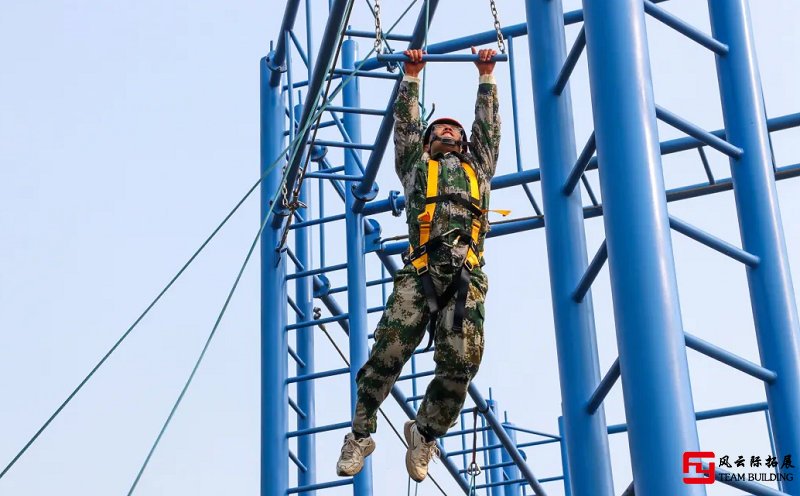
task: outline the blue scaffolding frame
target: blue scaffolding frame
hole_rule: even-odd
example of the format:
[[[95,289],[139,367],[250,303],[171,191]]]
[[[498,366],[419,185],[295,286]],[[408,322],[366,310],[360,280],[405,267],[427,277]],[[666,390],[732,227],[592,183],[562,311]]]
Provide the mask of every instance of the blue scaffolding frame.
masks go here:
[[[768,133],[800,126],[800,113],[766,119],[747,0],[708,0],[712,35],[700,31],[649,0],[583,1],[583,10],[564,13],[560,0],[526,0],[526,22],[502,28],[510,51],[499,58],[510,66],[517,172],[495,177],[491,189],[522,187],[538,215],[495,224],[489,236],[504,236],[545,226],[562,399],[558,436],[527,430],[499,418],[495,400],[485,400],[475,384],[468,390],[473,403],[481,410],[486,481],[477,488],[493,496],[546,494],[545,482],[563,481],[566,494],[576,496],[612,496],[613,490],[608,434],[628,432],[634,479],[624,494],[676,496],[706,494],[705,486],[683,483],[682,454],[700,450],[696,421],[765,410],[775,453],[800,453],[800,329],[774,181],[800,175],[800,165],[774,166]],[[331,0],[328,22],[314,53],[310,3],[306,0],[306,49],[294,33],[301,0],[288,0],[274,48],[261,62],[261,172],[286,152],[286,137],[303,145],[266,176],[261,186],[263,233],[261,237],[262,343],[261,495],[314,494],[326,488],[352,484],[354,496],[374,494],[370,461],[356,478],[319,481],[315,464],[315,434],[350,427],[349,421],[317,426],[314,380],[349,373],[351,406],[355,400],[354,376],[368,355],[367,315],[383,308],[367,308],[367,287],[387,285],[391,277],[367,281],[365,256],[374,251],[390,277],[398,268],[393,256],[408,248],[407,240],[380,240],[380,224],[372,217],[404,209],[404,198],[395,192],[379,201],[375,180],[393,127],[391,107],[399,85],[399,74],[379,70],[403,57],[396,54],[358,58],[356,39],[372,37],[373,33],[345,28],[342,21],[352,0]],[[757,365],[683,331],[671,241],[673,229],[739,261],[745,265],[761,360]],[[650,15],[714,53],[726,129],[709,132],[656,104],[653,94],[644,16]],[[686,346],[764,381],[767,402],[696,413],[691,394]],[[743,247],[737,247],[668,214],[666,203],[733,189]],[[540,169],[524,170],[520,161],[513,39],[528,36]],[[314,220],[269,203],[285,182],[292,186],[308,158],[320,168],[304,178],[330,182],[344,204],[344,213],[327,214],[323,187],[319,191],[319,216]],[[590,286],[606,261],[609,265],[619,356],[607,373],[600,370]],[[583,51],[588,59],[594,129],[579,154],[576,146],[569,78]],[[349,335],[349,364],[344,368],[319,371],[315,368],[315,327],[336,322]],[[698,149],[709,181],[670,189],[664,187],[661,155]],[[559,442],[564,475],[537,479],[520,449]],[[469,425],[463,412],[460,427],[448,436],[461,437],[462,449],[442,453],[443,464],[466,494]],[[451,52],[493,41],[497,33],[488,31],[427,46],[431,60],[456,62],[471,59]],[[361,77],[394,80],[385,109],[362,109],[358,90]],[[347,263],[329,266],[325,262],[325,224],[345,220]],[[419,48],[439,1],[429,0],[420,10],[412,35],[386,34],[386,39]],[[622,375],[626,424],[607,426],[601,403]],[[419,399],[417,381],[431,376],[412,360],[412,372],[399,380],[412,382],[410,398],[396,385],[391,394],[412,419]],[[588,263],[584,219],[603,215],[606,239]],[[705,157],[706,145],[730,156],[731,178],[714,179]],[[725,482],[752,493],[800,495],[800,480],[780,482],[780,492],[752,482]],[[315,123],[339,129],[341,141],[315,140],[311,148],[307,143]],[[320,93],[329,76],[341,83],[342,103],[320,102]],[[361,115],[383,117],[372,142],[363,142]],[[658,143],[657,119],[685,132],[689,136]],[[583,174],[598,168],[603,203],[599,203]],[[331,288],[325,273],[346,269],[347,287]],[[308,69],[306,81],[295,81],[292,53],[298,54]],[[318,230],[320,267],[311,267],[311,229]],[[545,218],[526,186],[541,180]],[[566,47],[565,25],[584,23],[571,49]],[[343,148],[344,166],[334,166],[325,157],[326,148]],[[328,72],[343,33],[351,38],[341,43],[341,66]],[[293,235],[292,249],[281,246],[282,230],[288,228]],[[313,308],[317,297],[332,316],[322,318]],[[536,441],[518,442],[517,432],[540,436]],[[334,294],[347,292],[347,309],[341,309]],[[312,200],[305,184],[298,199],[309,206]],[[294,88],[305,88],[305,102],[295,102]],[[290,460],[297,469],[297,485],[290,486]],[[295,283],[294,300],[287,296],[287,281]],[[297,416],[297,430],[289,431],[291,413]],[[289,385],[297,383],[296,400],[289,397]],[[580,181],[592,202],[584,206]],[[297,454],[289,450],[290,438],[297,438]],[[289,345],[288,331],[295,332],[295,349]],[[289,363],[296,364],[296,376],[289,376]],[[330,120],[316,119],[323,110]],[[298,316],[290,325],[290,309]]]

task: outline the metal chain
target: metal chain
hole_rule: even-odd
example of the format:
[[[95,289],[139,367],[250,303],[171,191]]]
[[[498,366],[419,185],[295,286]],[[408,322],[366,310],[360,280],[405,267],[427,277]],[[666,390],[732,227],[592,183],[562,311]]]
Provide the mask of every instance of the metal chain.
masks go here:
[[[497,37],[497,41],[498,47],[501,53],[506,54],[506,47],[505,43],[504,38],[501,31],[501,27],[498,16],[498,12],[496,7],[495,0],[490,0],[490,6],[491,10],[494,20],[494,26],[496,31]]]
[[[376,54],[382,54],[382,39],[383,35],[382,31],[380,15],[380,0],[375,0],[375,6],[373,10],[373,13],[375,21],[375,38],[374,47]]]

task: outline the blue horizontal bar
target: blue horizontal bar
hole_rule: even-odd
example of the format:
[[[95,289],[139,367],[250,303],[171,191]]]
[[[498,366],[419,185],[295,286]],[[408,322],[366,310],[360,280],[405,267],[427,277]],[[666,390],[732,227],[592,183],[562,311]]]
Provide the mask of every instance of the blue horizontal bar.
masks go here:
[[[345,219],[346,214],[339,214],[331,216],[317,219],[315,219],[301,222],[290,225],[290,229],[296,229],[316,225],[336,221]]]
[[[330,272],[341,270],[347,268],[347,263],[342,263],[344,264],[340,264],[326,267],[288,274],[285,278],[288,280],[311,276],[320,274]]]
[[[291,324],[286,326],[286,331],[291,330],[322,325],[329,323],[341,321],[345,320],[349,318],[349,314],[345,313],[338,315],[315,320],[300,322],[295,324]]]
[[[596,141],[595,132],[593,131],[583,149],[571,171],[563,187],[563,193],[567,196],[571,195],[581,177],[584,173],[592,157],[596,150]]]
[[[666,25],[681,33],[705,47],[713,51],[719,55],[726,55],[730,47],[697,29],[671,13],[647,0],[644,0],[644,11]]]
[[[687,346],[703,354],[750,375],[771,384],[777,379],[777,373],[736,355],[700,338],[685,332],[685,341]]]
[[[410,396],[406,398],[406,401],[409,402],[421,400],[425,397],[424,393],[423,395]]]
[[[767,410],[768,407],[766,402],[747,404],[708,410],[700,412],[696,412],[695,416],[697,420],[705,420],[756,412]],[[622,433],[627,431],[627,424],[622,424],[608,425],[607,432],[610,434]]]
[[[591,416],[595,413],[606,396],[620,376],[620,367],[619,358],[617,358],[601,381],[600,383],[588,402],[587,407],[587,411]]]
[[[422,56],[422,62],[476,62],[480,60],[478,54],[435,54],[429,53]],[[395,53],[391,54],[380,54],[376,57],[379,62],[406,62],[409,60],[407,56],[401,53]],[[507,62],[509,57],[505,54],[498,54],[491,58],[495,62]]]
[[[577,62],[586,45],[586,37],[584,27],[582,27],[564,63],[555,83],[553,91],[556,95],[560,95],[563,91],[571,74],[572,73]]]
[[[394,74],[395,73],[376,72],[361,70],[354,70],[338,68],[334,70],[334,74],[341,76],[348,76],[353,75],[357,77],[362,77],[382,79],[389,79],[396,80],[402,78],[402,74],[398,73]]]
[[[312,130],[316,128],[316,129],[320,129],[334,126],[336,123],[332,120],[328,121],[321,122],[318,126],[316,125],[312,126]],[[288,130],[283,132],[284,136],[288,136],[290,132]]]
[[[336,141],[315,140],[313,144],[320,146],[336,147],[340,148],[351,149],[372,150],[375,146],[371,144],[342,142]],[[310,144],[313,142],[309,141],[308,143]]]
[[[582,302],[585,296],[599,272],[608,258],[607,242],[604,240],[581,279],[573,294],[573,300],[578,303]]]
[[[388,278],[379,279],[367,282],[366,287],[370,287],[386,283],[394,282],[392,277],[386,277]],[[348,287],[346,286],[340,286],[342,287],[336,287],[328,291],[328,295],[346,291],[347,291]]]
[[[424,377],[434,375],[435,371],[433,370],[429,370],[431,371],[428,371],[416,373],[405,375],[398,377],[397,381],[402,381]]]
[[[720,151],[725,154],[737,159],[742,155],[743,150],[731,144],[724,140],[667,110],[660,106],[656,105],[656,114],[657,118]]]
[[[389,40],[409,42],[413,39],[411,35],[406,35],[390,33],[383,33],[382,31],[381,35],[383,39]],[[348,36],[364,38],[368,38],[375,39],[375,31],[365,31],[353,30],[349,29],[344,32]]]
[[[516,464],[512,461],[507,461],[507,462],[485,465],[480,467],[482,471],[490,470],[496,468],[500,468],[508,466],[512,466]],[[459,473],[466,473],[470,468],[459,469]]]
[[[351,427],[352,423],[351,421],[344,422],[305,429],[295,431],[291,431],[287,433],[287,438],[297,437],[325,432],[347,428]]]
[[[327,111],[332,112],[351,113],[356,114],[371,115],[384,116],[386,113],[386,109],[371,109],[356,107],[332,106],[328,106],[326,109]]]
[[[561,440],[560,436],[555,435],[539,431],[532,430],[510,425],[504,424],[504,428],[508,430],[512,430],[525,433],[542,436],[554,439],[559,441]]]
[[[302,472],[307,472],[307,468],[297,457],[290,449],[289,452],[289,457]]]
[[[367,309],[367,314],[372,313],[383,312],[385,309],[385,305],[381,305],[381,306],[372,307]]]
[[[539,181],[540,179],[540,173],[539,169],[530,169],[519,172],[512,173],[494,177],[491,182],[491,190],[497,190]],[[387,199],[383,200],[371,201],[364,206],[363,211],[364,215],[374,215],[392,210],[391,201]],[[402,210],[405,206],[405,197],[400,194],[395,201],[398,208]]]
[[[324,179],[329,180],[333,180],[350,181],[357,182],[362,180],[364,176],[358,175],[332,174],[325,172],[322,173],[318,172],[311,172],[305,174],[304,178]]]
[[[323,378],[346,374],[350,372],[349,366],[344,368],[336,369],[297,376],[287,378],[286,382],[287,384],[301,382]]]
[[[705,232],[671,215],[669,216],[670,226],[677,231],[713,249],[730,257],[751,267],[755,267],[759,264],[760,258],[733,245],[723,240]]]
[[[313,491],[335,487],[349,485],[353,484],[353,478],[348,478],[324,483],[320,483],[297,487],[288,489],[286,494],[293,494]]]

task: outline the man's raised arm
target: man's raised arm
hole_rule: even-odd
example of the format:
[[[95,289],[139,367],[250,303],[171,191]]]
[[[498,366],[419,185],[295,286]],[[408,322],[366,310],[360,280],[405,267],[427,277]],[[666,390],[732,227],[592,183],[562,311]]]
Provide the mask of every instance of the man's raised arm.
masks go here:
[[[501,121],[499,113],[499,103],[497,87],[493,73],[495,63],[489,59],[497,54],[495,50],[485,49],[479,53],[480,60],[475,63],[479,71],[479,83],[475,107],[475,118],[472,128],[471,146],[473,154],[486,174],[490,178],[494,176],[499,152]],[[473,47],[473,53],[477,53]]]
[[[397,98],[394,104],[394,125],[395,169],[402,183],[406,177],[422,154],[422,131],[418,104],[419,92],[419,80],[418,76],[425,64],[421,59],[423,51],[419,50],[408,50],[404,53],[412,60],[404,64],[405,74],[400,84]]]

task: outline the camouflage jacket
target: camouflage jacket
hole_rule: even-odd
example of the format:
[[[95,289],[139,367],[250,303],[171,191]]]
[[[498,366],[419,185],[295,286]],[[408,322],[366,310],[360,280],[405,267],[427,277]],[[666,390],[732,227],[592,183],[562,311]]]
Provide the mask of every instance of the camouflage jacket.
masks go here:
[[[438,194],[458,193],[469,197],[469,181],[461,163],[462,159],[471,164],[477,175],[483,209],[489,209],[490,181],[495,172],[499,149],[501,123],[499,113],[498,91],[492,77],[483,76],[478,87],[469,151],[465,154],[449,153],[439,157],[439,175]],[[425,208],[428,154],[423,151],[423,131],[418,102],[419,83],[407,76],[401,83],[394,107],[394,138],[396,171],[404,188],[410,246],[415,247],[419,245],[419,233],[418,216]],[[455,228],[471,231],[473,214],[463,206],[453,202],[438,202],[435,209],[431,234],[432,239]],[[448,265],[460,267],[466,256],[468,245],[462,241],[452,246],[456,234],[444,237],[449,246],[443,246],[429,255],[429,264],[436,266]],[[488,218],[484,214],[478,243],[479,253],[483,251],[484,238],[489,229]]]

